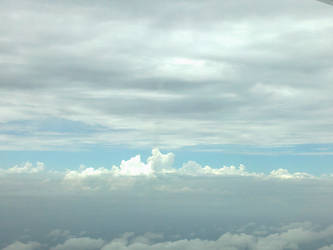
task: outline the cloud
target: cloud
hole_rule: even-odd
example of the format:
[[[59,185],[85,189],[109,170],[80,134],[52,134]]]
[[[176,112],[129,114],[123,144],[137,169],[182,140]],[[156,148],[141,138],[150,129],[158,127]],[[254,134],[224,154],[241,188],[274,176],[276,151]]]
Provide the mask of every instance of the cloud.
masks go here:
[[[265,249],[269,250],[298,249],[310,249],[309,246],[314,249],[323,245],[327,242],[332,241],[333,229],[331,226],[318,231],[313,228],[296,227],[277,233],[269,233],[264,236],[256,236],[249,234],[242,233],[238,234],[232,233],[226,233],[222,235],[216,240],[190,239],[185,239],[173,241],[163,241],[159,238],[152,241],[147,235],[133,238],[133,234],[126,234],[120,238],[112,240],[100,249],[105,250],[120,249],[129,250],[133,249],[138,250],[156,250],[171,249],[175,250],[180,249],[190,249],[194,250],[207,249],[228,249],[232,250],[249,249],[258,250]],[[330,249],[330,246],[325,246],[319,249]]]
[[[54,247],[50,248],[50,250],[70,250],[68,249],[75,250],[95,250],[102,249],[100,248],[104,245],[104,241],[101,239],[94,239],[87,237],[82,237],[80,238],[72,238],[67,240],[62,244],[60,244]]]
[[[90,191],[99,191],[105,189],[109,191],[120,189],[132,188],[138,185],[144,186],[144,183],[150,183],[155,182],[154,187],[157,190],[161,190],[173,192],[189,192],[198,191],[198,187],[183,185],[176,188],[159,181],[170,178],[170,180],[178,178],[191,179],[201,178],[209,180],[219,178],[253,178],[259,181],[280,180],[286,181],[301,180],[326,180],[330,179],[330,174],[319,176],[315,176],[305,172],[290,172],[286,169],[281,168],[273,170],[269,173],[255,172],[247,170],[245,166],[241,164],[239,167],[233,166],[212,167],[207,165],[203,166],[194,161],[190,161],[183,163],[180,167],[175,165],[174,161],[176,156],[172,153],[161,153],[159,149],[154,148],[151,155],[147,158],[146,162],[142,161],[141,156],[137,155],[127,160],[122,160],[119,166],[114,165],[110,167],[89,167],[81,165],[79,169],[68,169],[64,171],[57,171],[45,169],[43,162],[37,162],[35,166],[29,162],[6,169],[0,169],[0,173],[5,178],[3,181],[3,189],[9,192],[23,192],[21,181],[24,179],[27,185],[31,185],[36,192],[40,192],[37,185],[45,186],[53,190],[66,188]],[[9,190],[8,186],[13,186]],[[27,177],[31,174],[32,178]],[[17,185],[16,189],[13,185]]]
[[[329,4],[333,5],[333,1],[331,0],[319,0],[319,1]]]
[[[247,170],[244,166],[223,166],[216,168],[189,161],[180,166],[176,166],[174,153],[163,153],[155,147],[145,161],[137,155],[116,165],[95,168],[82,166],[78,169],[58,171],[50,170],[46,167],[42,172],[31,171],[32,165],[16,167],[30,170],[8,173],[0,175],[0,197],[3,202],[0,211],[2,222],[0,226],[2,247],[13,244],[28,247],[36,247],[19,236],[23,229],[30,229],[29,234],[34,236],[30,240],[57,249],[80,247],[80,243],[86,242],[89,247],[98,249],[118,246],[127,249],[163,249],[169,247],[173,249],[194,249],[239,248],[260,249],[266,245],[274,249],[316,249],[320,247],[329,246],[333,243],[323,239],[332,238],[331,219],[333,187],[333,179],[331,175],[314,176],[304,173],[279,169],[264,173]],[[133,232],[133,235],[121,240],[111,240],[126,232]],[[318,227],[307,224],[289,224],[290,222],[310,221]],[[157,235],[143,235],[147,232],[152,232]],[[43,232],[50,232],[43,238]],[[282,223],[289,226],[277,226]],[[77,232],[88,232],[83,234]]]
[[[286,169],[276,169],[278,170],[272,170],[269,176],[271,177],[283,179],[299,179],[308,178],[312,178],[315,177],[307,173],[302,172],[288,173],[290,172]]]
[[[110,241],[88,237],[75,238],[75,237],[68,239],[62,243],[46,249],[54,250],[66,249],[90,249],[111,250],[115,249],[132,250],[176,250],[180,249],[184,250],[188,249],[195,250],[208,249],[206,250],[221,249],[239,250],[243,249],[254,250],[268,249],[266,250],[301,249],[305,250],[310,249],[326,250],[331,249],[331,244],[333,235],[333,227],[329,226],[318,229],[315,225],[307,223],[294,224],[284,225],[274,229],[270,229],[265,235],[260,236],[249,233],[238,233],[228,232],[223,234],[214,240],[208,240],[197,238],[173,240],[165,240],[162,235],[151,233],[146,233],[142,235],[137,235],[133,233],[126,233],[119,237],[115,238]],[[37,249],[41,244],[34,242],[25,244],[16,242],[3,249]],[[19,248],[23,246],[34,246],[31,248]]]
[[[159,3],[149,0],[133,3],[125,0],[121,3],[102,1],[95,3],[86,0],[81,4],[66,1],[52,2],[20,0],[19,8],[7,0],[2,3],[0,14],[3,25],[0,30],[4,38],[0,42],[1,63],[0,106],[0,150],[25,150],[27,144],[31,150],[78,150],[94,145],[109,145],[177,147],[208,144],[279,145],[306,143],[331,143],[332,103],[331,93],[332,65],[332,19],[331,8],[317,1],[306,0],[299,2],[288,0],[269,2],[262,0],[246,0],[241,3],[230,1],[188,2],[170,1]],[[47,120],[59,125],[49,127]]]
[[[17,241],[9,245],[2,249],[5,250],[33,250],[40,249],[41,245],[41,244],[37,242],[33,242],[23,243],[19,241]]]
[[[153,170],[156,171],[170,170],[171,169],[174,167],[174,161],[175,155],[172,153],[163,154],[156,148],[155,147],[152,151],[152,155],[147,159],[148,166],[149,164]]]
[[[260,177],[258,176],[263,176],[263,174],[257,173],[252,173],[248,172],[245,170],[245,166],[241,165],[238,168],[234,166],[229,166],[231,167],[224,166],[221,168],[213,168],[209,166],[202,167],[201,165],[193,161],[189,161],[189,162],[183,164],[182,168],[180,168],[178,172],[181,174],[187,175],[200,176],[255,176]]]
[[[114,166],[110,169],[102,167],[98,168],[87,167],[81,166],[80,170],[68,170],[65,175],[64,180],[71,183],[80,182],[97,179],[112,182],[111,179],[117,177],[131,177],[140,176],[153,177],[166,175],[189,176],[235,176],[254,177],[266,179],[268,178],[285,179],[293,179],[316,178],[308,173],[300,172],[291,173],[286,169],[282,169],[282,168],[272,171],[268,174],[252,172],[247,171],[245,165],[240,165],[239,167],[231,166],[224,166],[220,168],[213,168],[209,166],[202,166],[194,161],[189,161],[183,164],[182,167],[178,168],[174,165],[174,161],[175,155],[172,153],[163,154],[156,147],[152,151],[152,155],[147,158],[147,163],[142,162],[140,155],[138,155],[128,160],[122,160],[120,166]]]
[[[333,243],[332,245],[326,246],[323,247],[318,249],[319,250],[332,250],[333,248]]]
[[[44,169],[44,163],[42,162],[37,162],[35,167],[29,162],[27,162],[20,166],[16,165],[8,169],[0,169],[0,174],[35,174],[43,171]]]
[[[48,234],[48,238],[52,239],[50,240],[55,240],[71,238],[71,234],[69,230],[53,229],[55,230],[53,230]]]
[[[152,155],[147,159],[147,163],[141,162],[141,156],[137,155],[133,157],[128,160],[122,160],[120,166],[113,166],[109,169],[103,167],[95,169],[91,167],[87,168],[85,166],[81,166],[81,168],[79,171],[73,170],[68,170],[64,178],[66,180],[71,181],[69,180],[82,179],[93,178],[107,176],[152,176],[156,173],[160,173],[164,172],[173,171],[174,169],[173,162],[174,164],[174,154],[172,153],[162,154],[156,147],[152,151]]]

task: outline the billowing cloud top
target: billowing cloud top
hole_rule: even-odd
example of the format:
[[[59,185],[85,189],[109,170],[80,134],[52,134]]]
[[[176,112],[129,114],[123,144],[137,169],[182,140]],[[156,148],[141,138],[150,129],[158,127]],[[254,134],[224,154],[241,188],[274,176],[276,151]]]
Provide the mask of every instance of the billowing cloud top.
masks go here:
[[[319,176],[315,176],[305,172],[296,172],[292,173],[285,169],[281,168],[273,170],[267,174],[258,172],[248,171],[243,164],[238,167],[232,166],[226,166],[215,168],[207,165],[203,166],[196,162],[191,160],[182,164],[180,167],[174,165],[175,155],[171,153],[162,154],[156,147],[152,151],[152,155],[147,158],[146,162],[141,160],[141,156],[137,155],[127,160],[122,160],[119,166],[114,165],[110,167],[89,167],[82,165],[77,169],[69,169],[61,171],[56,171],[45,168],[43,162],[37,162],[35,166],[29,162],[6,169],[0,169],[0,177],[9,181],[13,181],[12,185],[23,176],[22,178],[40,179],[41,183],[48,184],[51,180],[55,181],[56,186],[61,185],[62,187],[94,191],[109,191],[126,188],[132,188],[134,184],[140,184],[142,181],[147,183],[156,181],[154,188],[157,189],[173,190],[178,192],[198,190],[197,188],[189,187],[180,182],[179,190],[171,185],[163,186],[159,181],[168,179],[173,180],[177,179],[181,180],[201,178],[209,180],[213,180],[217,178],[231,177],[242,178],[254,178],[258,180],[318,180],[330,180],[332,175],[327,174]]]

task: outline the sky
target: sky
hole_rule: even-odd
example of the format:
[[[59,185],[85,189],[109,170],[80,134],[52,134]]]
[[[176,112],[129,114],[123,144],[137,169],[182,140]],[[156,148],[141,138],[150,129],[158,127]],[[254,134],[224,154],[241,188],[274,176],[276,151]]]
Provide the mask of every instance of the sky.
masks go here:
[[[251,163],[251,167],[265,171],[270,165],[257,159],[256,155],[279,155],[279,159],[271,158],[269,162],[278,162],[273,167],[291,166],[288,157],[297,156],[293,161],[296,169],[307,164],[306,171],[324,173],[330,171],[329,166],[332,161],[332,71],[332,7],[322,2],[311,0],[288,0],[268,2],[262,0],[234,2],[230,1],[121,1],[40,1],[5,1],[1,3],[1,31],[0,138],[0,155],[6,168],[27,161],[47,161],[53,168],[72,167],[85,163],[78,160],[69,163],[67,158],[82,158],[92,155],[86,160],[95,164],[120,163],[119,150],[128,158],[139,152],[148,156],[152,148],[180,151],[179,159],[189,160],[199,152],[215,153],[212,157],[202,153],[200,159],[217,167],[222,164]],[[312,163],[317,161],[326,166],[325,171],[311,169]],[[69,157],[67,152],[83,152]],[[103,158],[100,162],[94,162],[96,158]]]
[[[333,49],[333,5],[331,0],[282,0],[276,1],[254,0],[187,0],[94,1],[84,0],[1,0],[0,8],[0,233],[0,250],[72,249],[121,249],[125,250],[158,249],[315,249],[326,250],[333,249],[332,193],[333,181]]]

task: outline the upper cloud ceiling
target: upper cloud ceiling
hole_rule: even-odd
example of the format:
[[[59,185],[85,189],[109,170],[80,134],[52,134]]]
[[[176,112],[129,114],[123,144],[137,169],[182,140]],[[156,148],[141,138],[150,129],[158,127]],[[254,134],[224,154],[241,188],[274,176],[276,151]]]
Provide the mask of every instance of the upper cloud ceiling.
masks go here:
[[[89,144],[125,144],[135,146],[158,146],[178,147],[187,145],[227,143],[254,144],[332,143],[332,86],[333,68],[332,35],[333,21],[332,8],[317,1],[305,0],[301,1],[289,0],[268,2],[262,0],[237,2],[233,1],[121,1],[78,2],[72,1],[3,1],[1,10],[0,71],[0,140],[2,149],[21,149],[29,145],[31,149],[38,149],[66,147],[76,148]],[[58,129],[47,125],[61,120],[64,127]]]

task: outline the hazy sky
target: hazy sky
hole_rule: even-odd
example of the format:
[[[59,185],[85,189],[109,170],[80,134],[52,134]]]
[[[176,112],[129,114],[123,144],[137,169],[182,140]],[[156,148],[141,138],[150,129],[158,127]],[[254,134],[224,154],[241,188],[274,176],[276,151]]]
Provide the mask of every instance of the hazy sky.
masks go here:
[[[330,0],[283,0],[277,1],[255,0],[168,0],[99,1],[81,0],[1,0],[0,8],[0,248],[7,250],[67,249],[138,250],[179,249],[183,250],[290,249],[333,250],[333,221],[331,214],[333,207],[333,97],[333,7]]]

